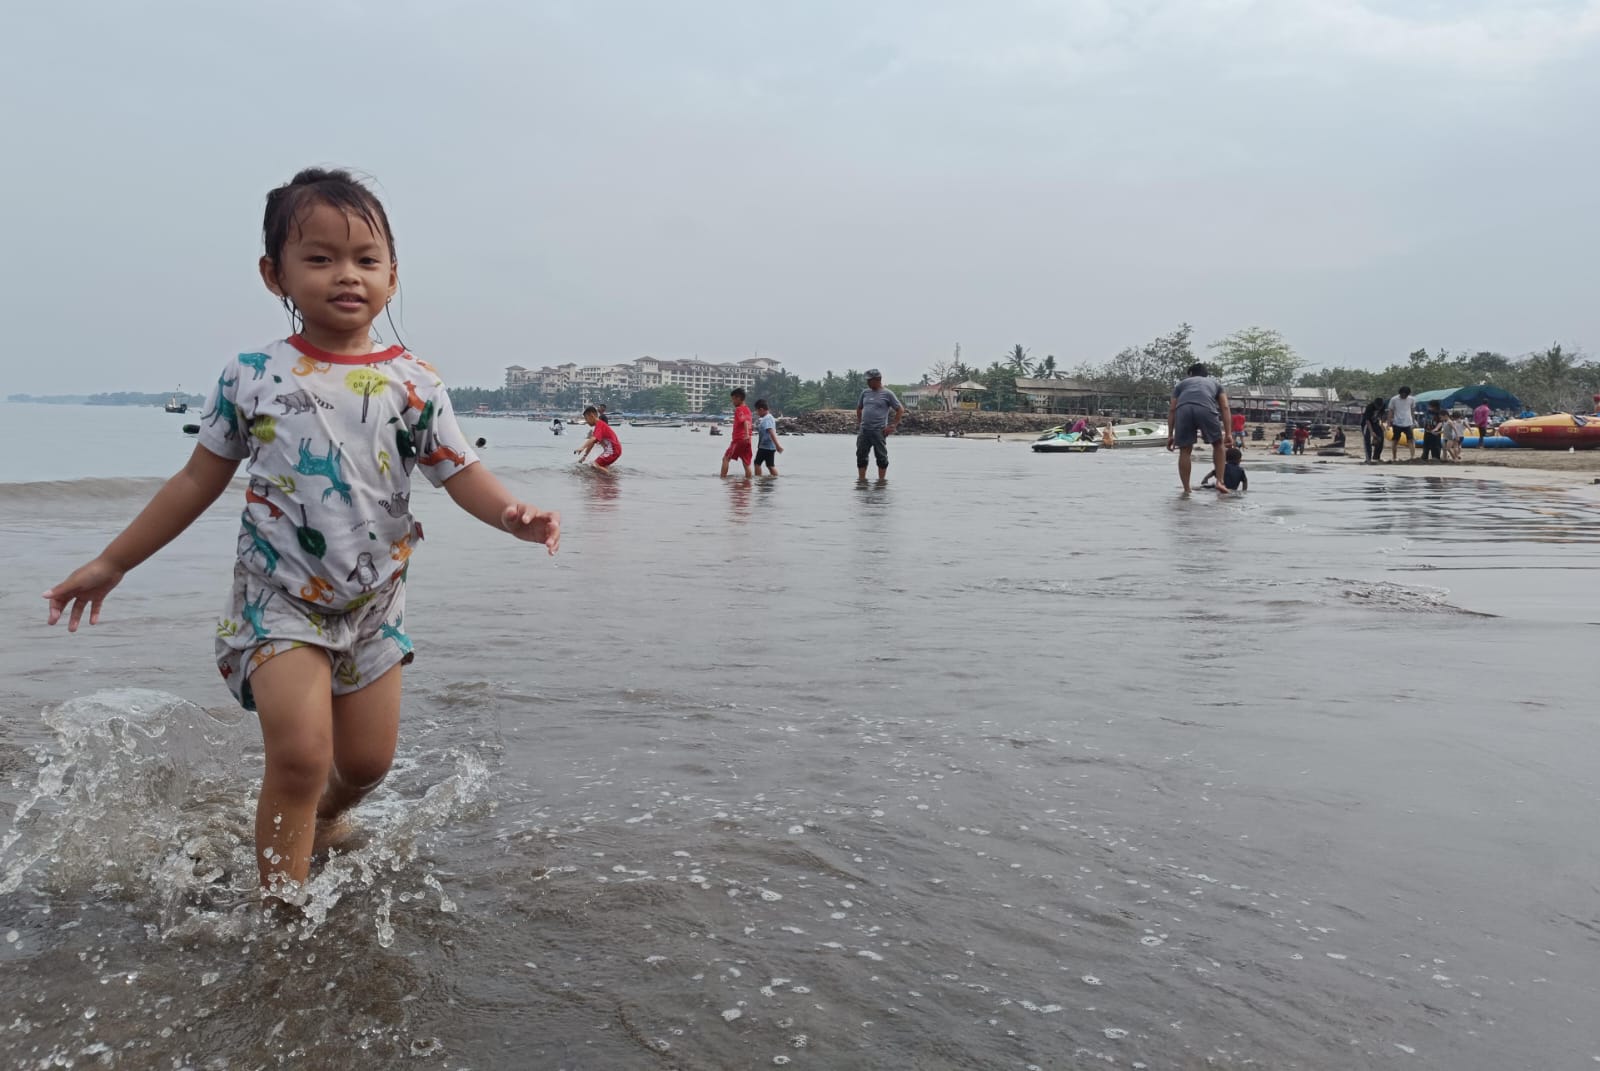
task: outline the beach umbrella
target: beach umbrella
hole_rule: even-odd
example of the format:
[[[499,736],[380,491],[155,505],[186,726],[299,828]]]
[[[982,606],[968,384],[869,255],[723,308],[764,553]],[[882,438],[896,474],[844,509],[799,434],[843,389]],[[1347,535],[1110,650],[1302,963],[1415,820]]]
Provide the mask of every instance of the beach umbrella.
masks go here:
[[[325,536],[320,531],[310,527],[308,523],[305,504],[301,503],[299,508],[302,515],[302,525],[296,527],[296,536],[300,546],[308,553],[320,559],[325,555],[327,548]]]

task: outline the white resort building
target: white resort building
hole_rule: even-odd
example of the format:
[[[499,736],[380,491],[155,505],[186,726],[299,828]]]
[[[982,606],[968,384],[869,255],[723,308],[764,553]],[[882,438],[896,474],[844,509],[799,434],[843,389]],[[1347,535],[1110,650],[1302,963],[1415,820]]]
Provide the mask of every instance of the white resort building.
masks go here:
[[[728,390],[735,386],[751,388],[758,376],[782,368],[781,361],[758,357],[734,363],[714,363],[696,360],[675,361],[643,357],[629,363],[576,365],[572,363],[532,370],[516,365],[506,368],[505,386],[509,390],[531,387],[538,398],[552,398],[563,389],[576,386],[581,389],[583,401],[601,400],[652,388],[676,385],[684,390],[691,412],[702,408],[711,392]]]

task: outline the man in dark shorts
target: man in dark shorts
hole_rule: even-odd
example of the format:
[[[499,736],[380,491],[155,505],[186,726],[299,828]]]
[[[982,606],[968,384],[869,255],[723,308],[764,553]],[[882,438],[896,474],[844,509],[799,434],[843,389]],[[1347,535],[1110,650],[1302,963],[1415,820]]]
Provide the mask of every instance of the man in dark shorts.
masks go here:
[[[760,476],[762,465],[766,465],[769,475],[774,476],[778,475],[775,465],[776,454],[783,452],[784,448],[779,440],[776,428],[776,418],[771,415],[768,404],[764,398],[756,402],[755,428],[757,437],[757,447],[754,458],[754,469],[756,474]]]
[[[1204,363],[1197,363],[1188,368],[1188,375],[1174,387],[1169,408],[1167,450],[1179,450],[1178,470],[1184,493],[1191,491],[1191,454],[1198,438],[1212,447],[1216,487],[1219,494],[1230,494],[1224,481],[1227,443],[1223,429],[1231,424],[1228,398],[1219,380],[1209,374]]]
[[[1411,398],[1411,388],[1403,385],[1396,396],[1389,401],[1387,410],[1391,429],[1391,463],[1398,461],[1398,446],[1402,436],[1407,442],[1410,460],[1415,460],[1416,449],[1414,404]]]
[[[1387,410],[1387,399],[1382,396],[1378,396],[1370,400],[1363,412],[1361,425],[1365,451],[1364,464],[1376,464],[1381,461],[1384,444],[1383,418]]]
[[[856,448],[858,479],[864,481],[867,477],[867,459],[869,451],[875,455],[880,480],[886,480],[888,463],[886,437],[894,432],[904,413],[904,408],[893,392],[883,387],[881,373],[878,369],[869,369],[866,374],[867,386],[860,394],[856,411],[858,422],[858,433]]]

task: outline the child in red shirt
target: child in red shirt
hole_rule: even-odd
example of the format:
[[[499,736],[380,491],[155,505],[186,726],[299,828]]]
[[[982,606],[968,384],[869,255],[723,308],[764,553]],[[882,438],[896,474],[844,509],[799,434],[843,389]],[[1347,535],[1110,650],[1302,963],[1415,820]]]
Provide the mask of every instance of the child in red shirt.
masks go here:
[[[745,390],[736,386],[729,394],[735,405],[730,443],[723,456],[720,475],[726,478],[730,461],[737,459],[743,464],[745,478],[752,479],[752,450],[751,439],[753,428],[753,418],[750,410],[745,404]]]
[[[585,408],[583,415],[585,422],[593,429],[582,446],[573,452],[581,455],[580,463],[586,459],[590,451],[597,445],[601,448],[601,453],[594,463],[597,468],[607,469],[621,458],[622,450],[620,441],[612,428],[600,418],[596,407],[592,405]]]

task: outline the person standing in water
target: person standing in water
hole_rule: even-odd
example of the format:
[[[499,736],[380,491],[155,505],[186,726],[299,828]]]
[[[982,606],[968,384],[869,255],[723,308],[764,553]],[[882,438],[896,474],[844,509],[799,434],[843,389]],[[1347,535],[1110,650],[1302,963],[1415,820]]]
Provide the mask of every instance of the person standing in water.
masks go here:
[[[883,387],[881,372],[876,368],[866,371],[867,387],[859,394],[856,410],[858,433],[856,445],[856,461],[859,481],[865,481],[867,477],[867,459],[869,451],[875,456],[880,481],[886,480],[889,461],[886,438],[894,432],[903,416],[904,407],[893,392]]]
[[[95,558],[44,593],[51,626],[68,613],[68,632],[76,631],[87,609],[90,625],[98,625],[103,602],[129,572],[183,533],[227,490],[240,463],[247,460],[252,485],[244,500],[231,592],[216,630],[216,665],[238,702],[258,715],[266,768],[256,810],[254,853],[263,889],[291,901],[307,878],[313,852],[338,845],[347,811],[384,780],[394,756],[399,725],[402,665],[412,662],[415,649],[405,630],[406,569],[423,532],[408,509],[415,469],[481,522],[556,553],[560,539],[559,515],[519,501],[480,463],[457,424],[446,389],[432,366],[401,347],[374,344],[371,327],[398,287],[395,237],[379,199],[346,171],[307,169],[267,195],[259,274],[294,319],[296,333],[225,362],[216,380],[192,456],[125,530]]]
[[[1198,438],[1212,447],[1214,472],[1217,493],[1224,495],[1230,493],[1224,480],[1227,444],[1223,429],[1231,424],[1229,401],[1220,380],[1210,375],[1204,363],[1197,363],[1189,367],[1187,376],[1174,386],[1169,406],[1167,450],[1179,452],[1178,467],[1183,490],[1187,494],[1191,489],[1191,455]]]
[[[730,462],[736,460],[742,464],[746,480],[752,477],[752,453],[751,438],[753,427],[753,417],[745,401],[746,394],[743,388],[735,387],[730,392],[730,397],[734,404],[733,419],[729,444],[722,457],[720,476],[727,477]]]
[[[776,454],[784,451],[776,429],[777,419],[770,413],[768,404],[764,398],[756,401],[756,412],[755,427],[758,439],[754,462],[755,473],[759,475],[763,463],[767,466],[769,474],[774,477],[778,475],[775,465]]]
[[[586,461],[590,452],[598,445],[601,452],[594,464],[598,469],[607,470],[622,456],[622,446],[614,430],[605,421],[596,406],[590,405],[585,408],[582,415],[585,421],[591,428],[590,434],[574,453],[580,455],[580,463]]]

